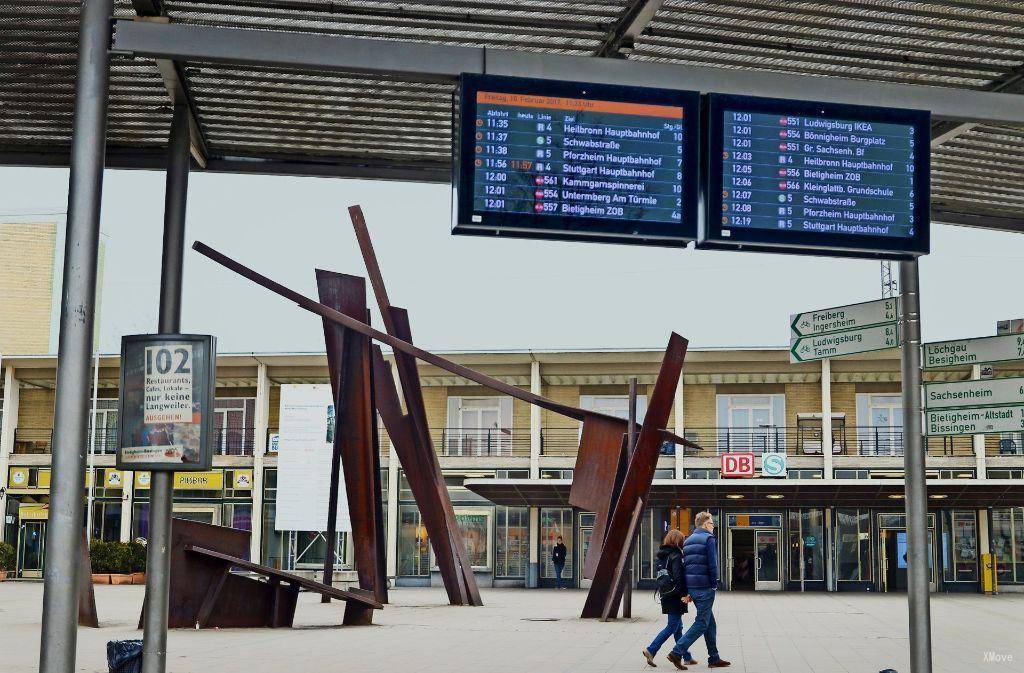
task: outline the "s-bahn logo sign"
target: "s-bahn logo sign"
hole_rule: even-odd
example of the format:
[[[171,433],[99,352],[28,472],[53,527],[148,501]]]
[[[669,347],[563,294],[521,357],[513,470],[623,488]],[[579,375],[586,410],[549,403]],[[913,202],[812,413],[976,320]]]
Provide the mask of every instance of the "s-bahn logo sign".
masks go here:
[[[787,467],[786,454],[776,453],[765,453],[762,457],[761,473],[762,477],[787,477]]]
[[[724,478],[749,478],[753,477],[755,472],[754,463],[754,453],[726,453],[721,456],[721,476]]]

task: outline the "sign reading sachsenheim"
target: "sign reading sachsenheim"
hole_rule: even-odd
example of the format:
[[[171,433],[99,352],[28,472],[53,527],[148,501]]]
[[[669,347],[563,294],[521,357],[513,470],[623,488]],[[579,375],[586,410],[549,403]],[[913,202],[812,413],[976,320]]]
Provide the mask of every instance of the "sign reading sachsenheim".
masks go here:
[[[139,470],[200,471],[208,470],[212,463],[212,453],[209,440],[212,426],[215,372],[215,340],[212,336],[171,334],[167,335],[133,335],[123,337],[121,362],[120,437],[117,465],[119,469]]]

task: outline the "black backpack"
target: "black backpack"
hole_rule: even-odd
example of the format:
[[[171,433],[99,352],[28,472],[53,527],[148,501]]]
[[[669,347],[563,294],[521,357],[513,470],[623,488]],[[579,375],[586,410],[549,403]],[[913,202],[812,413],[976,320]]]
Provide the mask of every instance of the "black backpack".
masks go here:
[[[681,555],[681,551],[670,552],[665,558],[664,563],[659,559],[656,564],[655,583],[659,597],[668,597],[677,593],[679,589],[669,567],[674,556]]]

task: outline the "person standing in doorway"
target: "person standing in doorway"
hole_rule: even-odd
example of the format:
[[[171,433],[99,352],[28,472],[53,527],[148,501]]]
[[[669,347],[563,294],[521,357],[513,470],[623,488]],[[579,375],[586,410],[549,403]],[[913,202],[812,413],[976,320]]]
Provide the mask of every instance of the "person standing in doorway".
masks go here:
[[[718,573],[717,541],[714,535],[715,523],[709,511],[702,511],[695,516],[695,530],[684,542],[682,547],[685,581],[690,600],[696,606],[697,614],[693,624],[677,642],[667,657],[678,670],[685,670],[684,664],[695,664],[689,649],[703,634],[708,653],[708,668],[729,667],[731,663],[720,658],[717,646],[717,626],[712,610],[719,578]]]
[[[662,645],[671,637],[674,644],[682,635],[682,615],[687,612],[688,593],[686,586],[681,547],[685,540],[684,534],[676,528],[669,531],[663,539],[663,543],[656,556],[656,575],[655,580],[663,614],[667,615],[667,623],[650,644],[641,652],[650,667],[657,667],[653,660]],[[686,663],[696,663],[691,660]]]
[[[552,548],[551,559],[555,570],[556,578],[556,586],[559,590],[565,588],[562,577],[565,565],[567,554],[567,549],[561,536],[557,536],[556,545]]]

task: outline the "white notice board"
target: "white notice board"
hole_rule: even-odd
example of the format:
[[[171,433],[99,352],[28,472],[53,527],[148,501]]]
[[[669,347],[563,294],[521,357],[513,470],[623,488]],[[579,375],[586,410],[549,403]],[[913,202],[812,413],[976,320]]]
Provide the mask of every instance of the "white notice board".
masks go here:
[[[327,527],[330,474],[335,416],[334,403],[330,384],[294,385],[281,385],[275,531],[324,531]],[[344,476],[339,468],[339,495],[337,513],[337,531],[351,531],[351,527]]]

